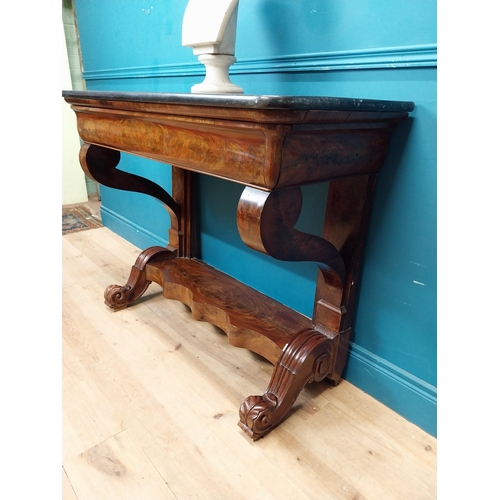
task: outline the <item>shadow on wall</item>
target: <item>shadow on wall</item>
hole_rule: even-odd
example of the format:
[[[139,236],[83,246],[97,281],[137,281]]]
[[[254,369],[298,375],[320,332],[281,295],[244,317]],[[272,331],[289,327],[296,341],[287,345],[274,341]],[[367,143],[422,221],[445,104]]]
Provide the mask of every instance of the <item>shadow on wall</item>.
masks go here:
[[[380,172],[378,178],[374,201],[377,205],[377,210],[372,210],[370,221],[370,227],[378,227],[382,218],[383,220],[386,209],[386,202],[392,190],[398,176],[404,174],[404,168],[403,155],[408,153],[408,144],[410,144],[410,136],[414,118],[410,115],[406,120],[398,125],[392,135],[386,158],[383,167]]]

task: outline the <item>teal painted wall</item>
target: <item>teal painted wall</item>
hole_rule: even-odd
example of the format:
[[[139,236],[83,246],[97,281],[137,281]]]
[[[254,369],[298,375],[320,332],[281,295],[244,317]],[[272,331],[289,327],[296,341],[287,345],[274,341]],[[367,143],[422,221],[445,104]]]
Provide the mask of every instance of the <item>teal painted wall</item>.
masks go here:
[[[435,436],[436,432],[436,73],[437,67],[436,0],[377,0],[240,0],[236,48],[237,63],[231,68],[233,82],[243,87],[247,94],[323,95],[413,101],[417,107],[409,119],[395,132],[388,156],[379,178],[370,227],[358,307],[345,378]],[[118,1],[75,0],[86,86],[90,90],[189,92],[192,85],[203,80],[204,70],[190,50],[181,46],[181,25],[187,0]],[[250,250],[239,240],[234,213],[243,187],[219,179],[198,176],[201,257],[209,263],[309,316],[312,310],[316,272],[314,264],[281,263]],[[103,223],[141,248],[167,243],[169,219],[159,202],[142,195],[101,188]],[[327,185],[320,184],[304,188],[304,210],[298,225],[320,234]],[[170,167],[124,154],[119,168],[148,177],[171,190]]]

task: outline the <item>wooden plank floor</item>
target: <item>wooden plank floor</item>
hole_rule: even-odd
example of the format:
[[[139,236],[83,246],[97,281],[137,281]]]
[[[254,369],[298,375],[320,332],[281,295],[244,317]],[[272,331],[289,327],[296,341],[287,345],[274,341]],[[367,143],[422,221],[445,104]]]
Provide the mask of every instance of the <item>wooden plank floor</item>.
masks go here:
[[[125,283],[139,250],[105,227],[63,236],[63,442],[62,475],[64,500],[249,499],[315,499],[424,500],[436,498],[436,440],[344,380],[336,389],[325,383],[309,385],[300,396],[294,414],[262,440],[253,443],[237,426],[239,405],[248,395],[264,393],[273,367],[257,355],[229,345],[225,334],[211,325],[195,321],[183,304],[163,299],[160,287],[153,283],[139,303],[123,311],[112,312],[103,304],[103,291],[107,285]]]

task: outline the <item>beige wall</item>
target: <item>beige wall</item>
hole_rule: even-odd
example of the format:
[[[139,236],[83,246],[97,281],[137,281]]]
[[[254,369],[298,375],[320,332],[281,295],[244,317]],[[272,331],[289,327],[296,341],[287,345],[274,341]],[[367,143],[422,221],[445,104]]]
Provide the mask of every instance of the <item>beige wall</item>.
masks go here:
[[[80,166],[78,158],[80,147],[80,141],[77,131],[76,118],[74,113],[66,102],[62,100],[62,163],[62,205],[86,202],[88,200],[85,176]],[[71,90],[72,86],[65,37],[63,28],[61,25],[62,65],[62,89]]]

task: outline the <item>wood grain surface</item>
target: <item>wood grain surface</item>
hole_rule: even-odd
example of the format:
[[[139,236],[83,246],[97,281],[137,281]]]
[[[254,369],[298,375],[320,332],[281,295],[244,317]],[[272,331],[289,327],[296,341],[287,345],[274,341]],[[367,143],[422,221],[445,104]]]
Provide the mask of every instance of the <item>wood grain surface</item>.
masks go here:
[[[324,381],[306,386],[294,404],[293,415],[264,438],[254,442],[238,427],[238,406],[250,394],[263,394],[273,370],[272,364],[252,352],[231,346],[226,334],[210,324],[194,320],[185,304],[177,301],[166,301],[159,286],[153,283],[142,298],[125,310],[114,312],[104,305],[103,290],[112,282],[126,283],[131,265],[140,253],[138,249],[105,228],[63,236],[63,470],[63,500],[212,499],[309,499],[426,500],[436,498],[436,440],[344,380],[334,388]]]

